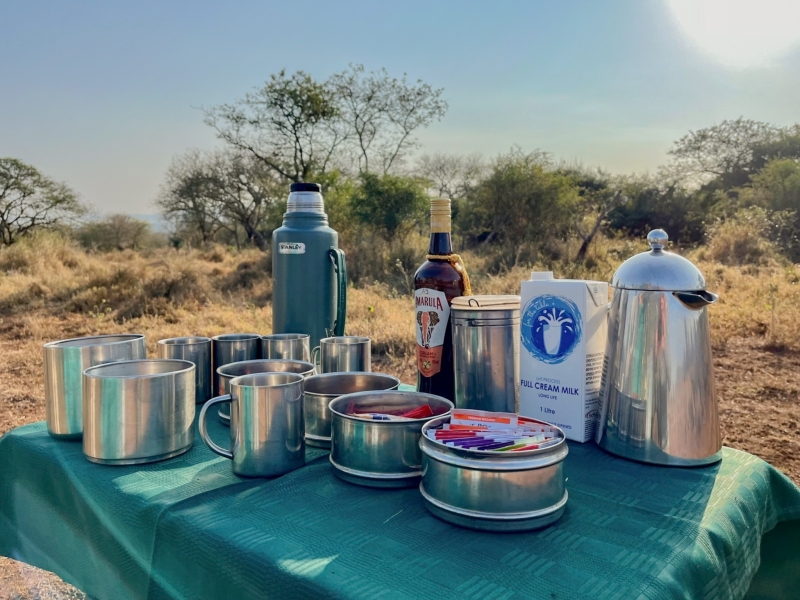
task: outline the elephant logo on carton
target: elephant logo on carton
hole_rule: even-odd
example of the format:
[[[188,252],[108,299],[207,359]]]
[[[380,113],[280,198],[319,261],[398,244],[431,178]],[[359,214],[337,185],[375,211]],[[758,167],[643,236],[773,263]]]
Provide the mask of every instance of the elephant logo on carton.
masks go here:
[[[559,364],[568,358],[580,341],[582,330],[581,314],[576,304],[567,298],[553,295],[542,295],[532,299],[525,307],[522,320],[522,342],[526,349],[537,359],[548,364]]]

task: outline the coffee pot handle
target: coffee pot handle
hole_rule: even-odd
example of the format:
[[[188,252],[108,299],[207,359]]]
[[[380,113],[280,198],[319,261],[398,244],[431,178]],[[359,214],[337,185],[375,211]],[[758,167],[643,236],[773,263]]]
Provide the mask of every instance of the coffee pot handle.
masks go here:
[[[229,450],[221,447],[212,441],[208,435],[206,419],[206,414],[208,410],[212,405],[224,402],[229,402],[233,399],[230,394],[225,394],[211,399],[202,406],[198,419],[198,428],[200,436],[203,441],[209,448],[212,452],[229,459],[233,460],[233,453]]]
[[[331,247],[329,250],[329,256],[334,265],[337,281],[337,301],[336,318],[334,323],[333,336],[343,336],[345,330],[347,295],[347,275],[345,253],[341,249]]]

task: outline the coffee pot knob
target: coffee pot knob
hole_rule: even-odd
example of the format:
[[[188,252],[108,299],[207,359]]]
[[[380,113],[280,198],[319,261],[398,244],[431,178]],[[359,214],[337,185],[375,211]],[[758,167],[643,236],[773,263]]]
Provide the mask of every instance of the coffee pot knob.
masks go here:
[[[647,240],[652,250],[656,252],[663,250],[668,241],[668,234],[662,229],[656,229],[649,232]]]

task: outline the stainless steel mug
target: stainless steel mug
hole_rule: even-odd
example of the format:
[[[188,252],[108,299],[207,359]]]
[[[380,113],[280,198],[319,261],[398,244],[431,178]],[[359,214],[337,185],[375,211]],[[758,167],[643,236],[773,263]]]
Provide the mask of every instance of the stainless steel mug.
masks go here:
[[[112,362],[135,359],[142,359],[146,357],[145,338],[140,334],[124,334],[122,335],[106,335],[68,339],[44,344],[45,403],[47,427],[51,436],[61,439],[80,439],[83,432],[83,399],[82,374],[89,367]]]
[[[259,373],[282,372],[296,373],[305,378],[314,375],[314,368],[312,364],[304,361],[293,360],[259,359],[226,364],[216,370],[219,378],[219,386],[214,395],[222,396],[230,393],[230,381],[236,377]],[[220,418],[225,425],[230,424],[230,410],[228,406],[223,405],[218,412]]]
[[[268,359],[285,359],[298,360],[310,362],[310,335],[304,334],[284,333],[286,334],[274,334],[262,336],[261,340],[261,358]]]
[[[159,358],[186,360],[196,365],[195,377],[196,403],[203,403],[212,397],[211,348],[211,339],[206,337],[178,337],[159,340],[157,346]]]
[[[256,359],[260,358],[261,335],[257,334],[247,333],[221,334],[212,338],[212,390],[219,390],[219,378],[217,374],[217,368],[230,363]]]
[[[473,409],[497,412],[517,412],[519,399],[519,358],[521,333],[520,324],[520,295],[488,296],[466,296],[453,299],[451,306],[451,322],[455,378],[455,404],[457,408]]]
[[[83,403],[84,423],[83,452],[88,460],[101,464],[126,465],[159,461],[179,455],[190,449],[194,440],[195,392],[195,365],[189,361],[165,359],[151,359],[119,362],[92,367],[86,370],[83,377]]]
[[[311,361],[317,369],[317,373],[346,372],[371,372],[371,343],[369,337],[351,336],[339,336],[320,339],[320,345],[314,348]]]
[[[400,380],[390,375],[376,373],[344,372],[317,375],[307,378],[304,384],[304,406],[306,443],[310,446],[325,448],[330,448],[332,416],[328,407],[331,401],[340,396],[357,392],[370,391],[393,390],[399,388]]]
[[[304,466],[305,460],[304,425],[302,390],[303,376],[292,373],[262,373],[237,377],[230,381],[230,394],[214,398],[202,406],[198,421],[199,433],[205,444],[214,452],[233,461],[232,466],[235,474],[250,477],[270,477],[284,474]],[[207,412],[214,404],[231,401],[233,439],[232,450],[221,448],[208,437],[206,418]]]

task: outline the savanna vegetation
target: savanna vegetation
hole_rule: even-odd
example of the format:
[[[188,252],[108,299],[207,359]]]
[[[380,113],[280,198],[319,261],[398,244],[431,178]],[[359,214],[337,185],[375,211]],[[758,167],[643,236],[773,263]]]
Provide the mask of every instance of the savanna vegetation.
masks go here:
[[[353,66],[321,82],[302,72],[274,74],[263,87],[230,104],[203,109],[206,123],[218,133],[219,147],[212,151],[187,150],[170,164],[155,202],[169,231],[153,231],[148,223],[125,215],[93,216],[70,188],[16,159],[0,159],[0,348],[5,360],[0,376],[0,431],[44,417],[41,344],[52,339],[132,330],[146,334],[151,354],[158,339],[181,334],[212,335],[228,331],[271,331],[271,233],[281,222],[289,184],[296,180],[322,183],[331,226],[339,231],[351,281],[348,332],[372,337],[376,367],[410,381],[414,379],[412,310],[409,298],[415,268],[422,262],[427,246],[427,212],[431,195],[453,198],[455,246],[461,250],[477,293],[516,293],[531,269],[553,270],[557,276],[608,280],[621,261],[647,248],[643,238],[652,227],[667,230],[673,248],[696,262],[721,300],[710,312],[725,443],[763,456],[800,481],[799,405],[800,333],[800,126],[781,127],[740,118],[687,133],[670,150],[671,160],[655,173],[620,175],[578,164],[563,163],[544,151],[515,148],[496,156],[423,153],[416,134],[447,114],[442,89]]]

